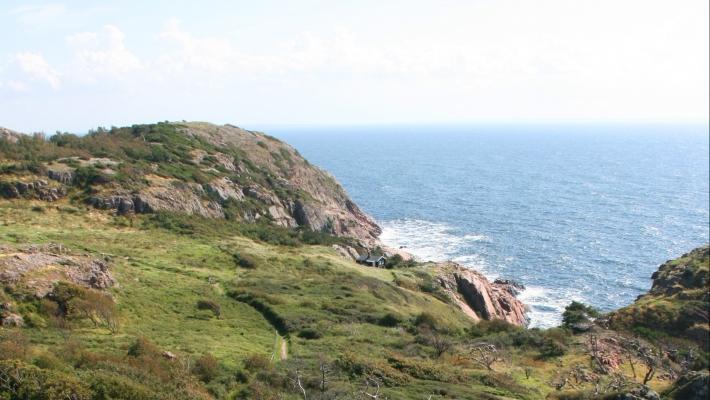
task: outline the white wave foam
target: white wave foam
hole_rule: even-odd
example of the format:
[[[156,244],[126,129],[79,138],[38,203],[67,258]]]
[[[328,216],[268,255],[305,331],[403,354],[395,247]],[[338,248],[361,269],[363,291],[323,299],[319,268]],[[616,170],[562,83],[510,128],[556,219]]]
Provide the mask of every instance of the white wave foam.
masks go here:
[[[447,224],[415,219],[399,219],[380,223],[383,229],[380,238],[384,244],[394,248],[402,247],[420,261],[444,261],[451,260],[484,273],[490,281],[499,277],[496,271],[492,271],[485,258],[478,254],[466,253],[466,247],[476,242],[490,240],[485,235],[477,234],[455,235],[453,227]],[[565,307],[573,300],[583,300],[574,294],[560,292],[537,286],[529,286],[518,296],[521,301],[529,306],[530,327],[548,328],[559,325],[561,321],[561,315]]]
[[[478,255],[461,256],[462,247],[474,242],[489,240],[486,236],[479,234],[468,234],[459,236],[452,233],[453,228],[447,224],[415,219],[400,219],[380,223],[383,229],[380,239],[387,245],[393,247],[403,247],[418,259],[422,261],[445,261],[465,257],[470,257],[470,261],[483,261]],[[458,261],[464,263],[468,261]]]
[[[577,295],[570,292],[564,292],[537,286],[528,286],[518,295],[518,299],[531,308],[528,314],[530,320],[529,327],[548,328],[560,325],[562,318],[562,314],[566,306],[573,301],[584,301],[584,299]]]

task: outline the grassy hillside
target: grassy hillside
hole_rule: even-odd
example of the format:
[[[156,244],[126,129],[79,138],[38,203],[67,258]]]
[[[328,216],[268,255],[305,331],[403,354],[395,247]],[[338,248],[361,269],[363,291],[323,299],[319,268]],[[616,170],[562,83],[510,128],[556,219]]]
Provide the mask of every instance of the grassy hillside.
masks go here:
[[[611,382],[615,375],[598,373],[588,349],[589,334],[574,335],[563,329],[543,331],[519,329],[501,322],[483,322],[476,325],[438,293],[428,266],[389,270],[364,267],[342,258],[331,247],[293,243],[287,247],[224,232],[228,228],[193,216],[193,226],[176,215],[122,217],[61,202],[51,203],[3,200],[0,210],[0,241],[11,248],[44,243],[61,243],[71,251],[108,257],[118,285],[110,290],[117,304],[121,327],[116,333],[79,316],[68,317],[64,324],[57,324],[36,299],[21,296],[6,285],[2,296],[29,322],[24,328],[2,328],[3,346],[22,347],[22,351],[6,352],[0,358],[21,359],[25,369],[35,364],[42,370],[78,377],[95,396],[108,380],[126,379],[157,398],[170,389],[169,397],[230,397],[251,398],[302,397],[291,382],[297,371],[312,399],[319,395],[319,368],[323,363],[330,372],[324,398],[357,394],[364,390],[366,376],[382,385],[381,392],[389,398],[486,398],[537,399],[569,389],[582,390],[597,381]],[[485,342],[497,346],[491,371],[477,361],[472,346]],[[662,391],[672,382],[660,372],[649,384]],[[212,301],[220,306],[219,318],[213,311],[197,309],[200,301]],[[214,359],[214,370],[205,376],[195,364]],[[146,355],[129,355],[140,337]],[[633,381],[631,367],[622,363],[617,370]],[[574,383],[573,377],[580,373],[594,377]],[[174,361],[160,356],[165,350],[175,354]],[[618,335],[601,331],[596,334],[601,338]],[[157,360],[155,366],[139,357]]]
[[[101,131],[82,139],[62,133],[51,140],[21,137],[14,144],[2,143],[0,166],[0,245],[0,399],[349,399],[353,398],[406,399],[563,399],[614,398],[618,393],[638,392],[643,383],[660,392],[686,393],[707,375],[688,377],[688,371],[707,369],[707,351],[688,339],[687,331],[618,323],[618,317],[593,319],[597,312],[583,305],[573,305],[565,315],[566,326],[545,330],[520,328],[499,320],[473,322],[440,283],[441,265],[404,262],[391,270],[359,266],[332,247],[363,245],[343,230],[284,225],[267,214],[268,203],[257,197],[220,202],[208,196],[197,201],[207,209],[213,199],[224,213],[223,218],[179,209],[144,209],[140,213],[94,207],[88,199],[106,192],[137,193],[150,200],[157,186],[167,194],[193,184],[209,186],[221,173],[242,190],[240,179],[256,182],[282,199],[304,199],[314,193],[327,208],[345,202],[336,189],[327,196],[317,188],[303,193],[275,178],[271,150],[242,170],[221,171],[217,164],[228,149],[233,162],[249,148],[270,149],[266,135],[245,136],[231,144],[213,142],[223,136],[199,136],[214,125],[191,124],[194,136],[164,124]],[[669,301],[679,310],[708,304],[698,287],[671,293],[653,291],[637,303]],[[685,270],[707,277],[707,264],[681,259],[657,275],[676,285],[687,283]],[[228,212],[254,206],[264,213],[262,219],[230,218]],[[282,175],[294,182],[312,182],[327,175],[305,169],[302,174]],[[70,181],[61,174],[44,183],[47,168],[57,170],[60,163],[71,171]],[[331,210],[336,217],[343,211],[364,224],[353,205]],[[207,151],[209,166],[194,163],[194,150]],[[163,179],[171,180],[171,186],[159,186]],[[683,375],[683,387],[672,384]],[[113,280],[106,279],[105,265]]]
[[[708,282],[710,274],[710,246],[703,246],[679,258],[665,262],[653,276],[653,286],[651,290],[632,304],[619,310],[611,315],[612,324],[617,328],[634,330],[652,335],[667,335],[683,337],[696,341],[707,351],[710,332],[708,303],[710,299],[708,291]]]

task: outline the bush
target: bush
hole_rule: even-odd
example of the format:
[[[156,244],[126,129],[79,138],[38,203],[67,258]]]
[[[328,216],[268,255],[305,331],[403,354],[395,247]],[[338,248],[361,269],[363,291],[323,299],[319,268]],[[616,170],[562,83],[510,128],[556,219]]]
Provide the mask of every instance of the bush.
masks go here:
[[[110,182],[110,178],[106,176],[92,166],[87,167],[78,167],[74,172],[74,182],[79,186],[85,188],[95,184],[104,184]]]
[[[0,337],[0,360],[4,359],[9,360],[21,360],[27,357],[29,349],[28,342],[25,336],[20,332],[11,332],[10,335]]]
[[[36,366],[42,369],[59,370],[66,368],[65,364],[52,353],[43,353],[36,357],[33,363]]]
[[[430,328],[434,329],[438,326],[438,321],[436,317],[431,314],[426,312],[422,312],[415,317],[414,324],[415,326],[420,327],[426,326]]]
[[[256,268],[256,263],[254,259],[246,255],[234,254],[233,257],[234,261],[236,265],[242,268],[248,269],[252,269]]]
[[[58,282],[48,297],[52,301],[56,303],[56,308],[52,312],[52,307],[43,301],[42,306],[43,310],[51,317],[59,317],[67,319],[83,319],[88,318],[93,322],[95,326],[104,326],[111,330],[115,334],[119,328],[119,316],[114,302],[110,295],[95,290],[89,289],[67,282]]]
[[[563,313],[563,325],[566,327],[571,327],[576,324],[588,322],[593,318],[599,317],[599,311],[592,307],[576,301],[574,301],[568,305]]]
[[[255,354],[250,356],[244,360],[244,368],[248,371],[252,372],[252,373],[271,369],[272,367],[271,361],[266,357],[260,354]]]
[[[538,358],[545,359],[564,355],[568,347],[568,338],[569,340],[568,332],[563,329],[557,328],[553,328],[544,331],[542,341],[539,347],[539,353]]]
[[[127,353],[128,355],[133,357],[150,356],[157,356],[160,352],[157,346],[144,337],[138,337],[129,347]]]
[[[221,307],[217,302],[210,300],[204,299],[202,299],[197,302],[196,307],[200,310],[209,310],[219,319],[221,316]]]
[[[395,327],[399,325],[402,321],[402,319],[400,316],[393,313],[387,313],[378,320],[378,325],[386,327]]]
[[[298,332],[297,336],[304,339],[310,339],[308,340],[318,339],[322,337],[322,335],[318,330],[311,328],[305,328]]]
[[[387,259],[386,268],[390,269],[399,268],[411,268],[417,266],[417,262],[412,259],[406,260],[399,254],[394,254]]]
[[[202,381],[206,383],[210,382],[218,376],[219,372],[219,364],[215,357],[210,354],[205,354],[196,361],[192,369],[192,373],[196,375]]]
[[[480,337],[492,334],[507,332],[513,332],[521,329],[520,328],[507,322],[507,321],[499,319],[494,319],[492,320],[482,320],[471,326],[468,330],[469,335],[473,337]]]

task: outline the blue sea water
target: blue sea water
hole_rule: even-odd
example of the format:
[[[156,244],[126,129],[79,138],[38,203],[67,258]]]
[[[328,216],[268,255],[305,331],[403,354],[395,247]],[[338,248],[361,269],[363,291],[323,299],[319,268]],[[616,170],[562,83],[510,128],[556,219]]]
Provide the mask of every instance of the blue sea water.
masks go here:
[[[332,172],[358,204],[384,227],[382,241],[393,246],[403,246],[424,260],[454,260],[479,270],[491,278],[509,278],[526,285],[521,299],[531,306],[531,326],[549,327],[559,323],[564,306],[573,300],[583,301],[606,311],[628,304],[651,287],[650,276],[661,263],[709,241],[709,154],[707,126],[677,125],[571,125],[563,126],[491,126],[303,128],[272,127],[267,131],[295,146],[312,163]]]

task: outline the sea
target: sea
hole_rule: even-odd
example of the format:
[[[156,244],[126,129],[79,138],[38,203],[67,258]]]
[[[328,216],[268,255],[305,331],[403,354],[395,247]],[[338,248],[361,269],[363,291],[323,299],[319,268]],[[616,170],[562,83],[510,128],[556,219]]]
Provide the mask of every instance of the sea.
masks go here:
[[[551,327],[559,324],[564,307],[575,299],[607,311],[629,304],[651,287],[651,274],[664,262],[710,241],[709,214],[709,134],[707,125],[635,124],[592,124],[538,125],[451,125],[429,126],[269,127],[263,130],[293,145],[309,161],[333,174],[354,201],[383,227],[382,242],[395,247],[401,246],[421,260],[452,260],[484,273],[489,279],[512,279],[526,286],[519,298],[529,306],[530,327]]]

